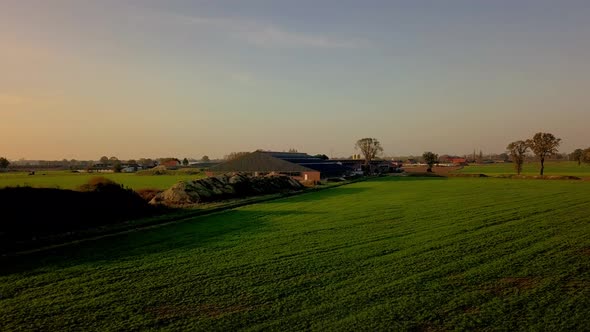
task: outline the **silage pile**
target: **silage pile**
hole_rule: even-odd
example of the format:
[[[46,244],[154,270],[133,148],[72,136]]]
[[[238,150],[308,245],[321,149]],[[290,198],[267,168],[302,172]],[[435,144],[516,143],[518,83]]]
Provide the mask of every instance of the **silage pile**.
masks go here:
[[[297,181],[287,176],[276,175],[258,176],[254,177],[245,175],[240,173],[233,173],[196,180],[177,183],[169,189],[155,196],[149,203],[156,205],[178,206],[217,201],[234,198],[262,195],[295,191],[304,189],[303,185]]]

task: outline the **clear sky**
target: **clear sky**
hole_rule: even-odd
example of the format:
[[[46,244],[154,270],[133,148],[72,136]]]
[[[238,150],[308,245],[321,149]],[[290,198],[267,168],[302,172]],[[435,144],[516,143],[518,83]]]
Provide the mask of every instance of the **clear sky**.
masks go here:
[[[104,154],[122,159],[146,157],[220,157],[233,151],[297,149],[304,152],[343,156],[354,154],[354,142],[362,136],[380,139],[387,155],[420,154],[428,149],[437,153],[501,152],[513,140],[527,138],[539,131],[550,132],[563,139],[562,152],[590,145],[590,1],[548,0],[367,1],[329,0],[213,0],[209,1],[103,0],[0,0],[0,155],[13,159],[97,159]]]

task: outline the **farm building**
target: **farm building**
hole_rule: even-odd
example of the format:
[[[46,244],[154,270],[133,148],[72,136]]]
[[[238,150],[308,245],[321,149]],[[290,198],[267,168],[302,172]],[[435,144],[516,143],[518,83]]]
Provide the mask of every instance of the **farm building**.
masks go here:
[[[181,165],[181,164],[180,160],[173,158],[168,158],[161,160],[159,163],[160,166],[165,166],[171,168],[177,167]]]
[[[305,167],[318,171],[321,175],[321,178],[333,178],[347,176],[353,172],[352,168],[342,164],[339,160],[326,160],[309,155],[305,153],[277,152],[262,152],[279,159]]]
[[[240,172],[255,175],[264,175],[273,173],[287,175],[297,180],[306,181],[320,181],[320,172],[316,170],[274,157],[270,154],[265,152],[256,151],[212,167],[205,173],[209,176],[217,174],[235,172]]]
[[[441,164],[448,164],[459,165],[464,166],[468,164],[466,158],[458,157],[459,156],[443,155],[439,157],[439,160]]]
[[[452,164],[464,166],[468,165],[467,160],[466,158],[452,158],[451,161]]]
[[[378,172],[384,173],[395,172],[399,172],[402,166],[402,162],[379,159],[371,160],[371,169]],[[364,159],[340,159],[338,160],[333,160],[341,165],[352,169],[356,172],[361,172],[366,170],[365,161]]]
[[[352,174],[354,170],[350,167],[336,160],[326,160],[303,153],[257,151],[242,157],[211,167],[208,173],[215,174],[230,172],[242,172],[254,174],[264,174],[273,173],[285,174],[299,180],[310,180],[317,181],[321,179],[343,177]]]

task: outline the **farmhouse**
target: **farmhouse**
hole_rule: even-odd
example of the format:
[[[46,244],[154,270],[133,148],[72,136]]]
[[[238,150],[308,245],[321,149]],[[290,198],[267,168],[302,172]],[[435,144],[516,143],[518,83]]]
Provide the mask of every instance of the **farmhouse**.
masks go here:
[[[464,166],[468,165],[467,160],[466,158],[453,158],[450,160],[452,164]]]
[[[167,158],[162,160],[161,160],[159,164],[161,166],[172,168],[180,166],[181,164],[180,160],[173,158]]]
[[[439,157],[440,164],[448,164],[448,166],[452,165],[457,166],[464,166],[468,165],[467,159],[462,157],[447,155],[443,155]]]

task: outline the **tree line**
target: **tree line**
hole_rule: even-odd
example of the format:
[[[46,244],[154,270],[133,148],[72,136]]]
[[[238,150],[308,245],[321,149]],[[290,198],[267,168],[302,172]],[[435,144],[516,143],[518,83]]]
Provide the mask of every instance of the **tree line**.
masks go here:
[[[363,156],[365,161],[364,164],[365,169],[368,174],[372,174],[374,170],[373,171],[371,162],[381,158],[379,158],[383,152],[383,148],[379,140],[375,138],[362,138],[357,141],[355,145],[355,149],[360,151]],[[432,167],[438,163],[438,155],[431,152],[425,152],[422,157],[427,165],[428,165],[427,172],[432,172]]]
[[[540,175],[543,176],[544,172],[544,165],[545,159],[549,156],[557,153],[561,140],[550,133],[537,132],[532,139],[518,140],[511,143],[507,146],[507,150],[508,150],[518,175],[522,172],[522,167],[524,163],[525,157],[529,149],[531,150],[540,162]]]
[[[544,163],[547,158],[558,153],[558,148],[561,143],[561,139],[554,136],[554,134],[539,132],[534,135],[532,139],[520,140],[510,143],[507,147],[516,171],[520,175],[528,151],[530,150],[540,162],[540,175],[544,175]],[[569,155],[569,160],[578,162],[578,167],[583,162],[590,163],[590,146],[589,148],[583,149],[578,148]]]
[[[589,147],[585,149],[582,149],[579,148],[575,150],[570,155],[570,159],[571,161],[575,161],[579,164],[577,165],[580,166],[582,162],[589,163],[590,163],[590,147]]]
[[[562,140],[551,133],[538,132],[531,139],[519,140],[510,143],[506,148],[517,172],[520,176],[529,149],[540,163],[540,167],[539,172],[542,177],[544,175],[545,161],[549,158],[556,155]],[[366,167],[369,167],[370,163],[382,153],[383,149],[379,140],[372,138],[362,138],[357,141],[355,145],[355,149],[360,150],[364,157]],[[579,166],[583,162],[590,163],[590,147],[585,149],[577,149],[569,155],[569,159],[577,162]],[[422,158],[427,165],[427,172],[432,172],[433,166],[439,163],[439,156],[431,151],[423,152]],[[479,160],[482,154],[480,150]],[[474,150],[474,158],[476,158]]]
[[[513,163],[516,171],[520,175],[523,165],[527,158],[529,149],[540,162],[540,175],[544,175],[544,163],[547,158],[557,155],[561,140],[550,133],[538,132],[531,139],[519,140],[510,143],[506,148],[509,156]],[[379,139],[366,137],[357,140],[354,147],[363,155],[365,168],[371,173],[371,162],[380,158],[383,152],[383,148]],[[136,165],[146,168],[153,167],[157,164],[165,163],[171,160],[176,160],[180,165],[189,166],[189,159],[185,158],[181,161],[176,158],[160,158],[155,160],[148,158],[142,158],[138,160],[131,159],[125,162],[126,164]],[[590,147],[585,149],[577,149],[569,155],[569,159],[577,162],[580,166],[582,162],[590,163]],[[78,161],[73,159],[69,161],[65,159],[61,161],[48,162],[62,167],[66,166],[79,168],[83,165],[90,167],[94,166],[94,161]],[[427,151],[422,154],[422,158],[428,167],[426,172],[432,172],[433,166],[439,163],[439,156],[431,151]],[[121,170],[123,162],[115,157],[102,156],[99,160],[100,163],[112,167],[116,170]],[[233,160],[242,157],[250,152],[232,152],[224,157],[225,160]],[[5,157],[0,157],[0,169],[6,169],[11,164]],[[484,160],[482,151],[477,156],[474,150],[473,155],[473,160],[478,161]],[[210,162],[209,156],[204,155],[201,160],[203,162]],[[317,155],[316,157],[323,159],[330,159],[325,155]],[[289,152],[298,152],[294,149],[290,149]],[[503,157],[504,153],[497,156]],[[40,166],[44,165],[40,162]]]

